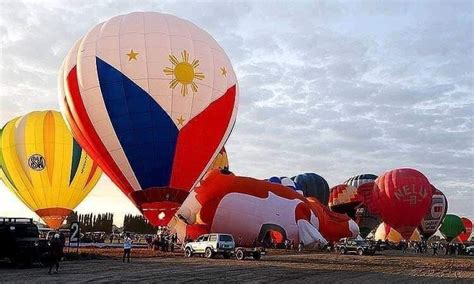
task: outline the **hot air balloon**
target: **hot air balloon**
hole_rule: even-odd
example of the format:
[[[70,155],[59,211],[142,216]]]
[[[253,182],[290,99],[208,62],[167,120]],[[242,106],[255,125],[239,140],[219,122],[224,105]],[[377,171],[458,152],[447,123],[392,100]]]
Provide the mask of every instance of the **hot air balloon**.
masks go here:
[[[281,184],[294,190],[302,195],[303,195],[302,187],[291,179],[287,177],[281,177],[273,176],[268,179],[269,182],[274,183]]]
[[[424,215],[427,211],[430,205],[432,197],[431,185],[426,177],[417,170],[404,168],[392,170],[377,178],[372,193],[371,202],[367,202],[365,197],[364,202],[369,206],[369,210],[379,215],[384,222],[399,232],[403,238],[408,239],[412,234],[414,230],[420,223]]]
[[[329,186],[326,180],[321,176],[314,173],[303,173],[305,174],[300,174],[291,178],[294,181],[301,186],[303,193],[304,197],[313,197],[319,200],[323,204],[327,206],[329,198],[330,193],[329,192]]]
[[[418,228],[423,237],[427,239],[432,236],[436,232],[440,225],[443,219],[447,212],[448,207],[447,200],[445,196],[441,191],[437,189],[432,185],[432,198],[431,205],[422,220]]]
[[[224,173],[216,170],[207,174],[200,184],[190,194],[170,223],[170,227],[177,232],[180,239],[194,238],[203,233],[218,232],[231,233],[239,246],[252,246],[271,243],[270,239],[275,240],[292,240],[296,243],[301,241],[308,246],[319,243],[324,244],[328,241],[336,241],[343,237],[355,237],[359,233],[357,225],[345,215],[335,213],[330,211],[316,199],[306,198],[285,186],[278,184],[246,177],[238,177],[229,172]]]
[[[346,214],[353,219],[355,219],[355,215],[357,208],[361,205],[363,200],[362,197],[357,194],[357,190],[355,187],[348,185],[342,184],[331,188],[330,193],[329,201],[328,205],[331,210],[338,213]]]
[[[74,45],[64,60],[59,76],[60,98],[63,112],[77,141],[121,190],[137,207],[153,225],[166,225],[187,196],[189,192],[202,177],[219,153],[230,134],[236,119],[238,100],[237,80],[230,61],[224,51],[209,34],[188,21],[169,15],[152,12],[138,12],[114,17],[94,27]]]
[[[0,160],[2,171],[4,175],[3,180],[16,196],[26,205],[43,219],[50,227],[55,229],[59,228],[63,221],[72,211],[87,195],[92,189],[100,178],[101,171],[97,164],[85,153],[71,135],[60,113],[55,111],[37,111],[14,119],[6,124],[3,129],[1,139],[1,151]]]
[[[3,157],[1,145],[2,134],[3,132],[3,128],[0,128],[0,179],[14,194],[15,192],[14,187],[6,176],[3,169],[4,162]]]
[[[398,232],[392,228],[388,225],[382,222],[377,228],[377,229],[374,235],[374,239],[377,241],[379,240],[384,241],[388,241],[394,243],[398,243],[404,239],[399,232]],[[407,241],[421,241],[421,236],[418,230],[416,228],[410,237]]]
[[[228,156],[226,151],[225,148],[222,148],[220,152],[218,154],[216,158],[215,158],[208,171],[211,171],[215,169],[229,169],[229,165]]]
[[[360,174],[362,175],[357,175],[350,178],[345,181],[344,184],[350,185],[356,188],[357,188],[361,185],[366,183],[373,182],[378,178],[378,176],[373,174]]]
[[[361,236],[365,238],[368,234],[380,224],[380,219],[377,215],[372,213],[363,202],[356,210],[354,219],[359,226]],[[357,193],[362,197],[364,196],[364,192],[367,191],[372,195],[373,186],[377,176],[373,174],[362,174],[351,177],[343,183],[357,188]]]
[[[462,220],[460,217],[452,214],[447,214],[443,220],[441,227],[439,229],[448,242],[450,242],[457,237],[463,232],[466,230]]]
[[[473,224],[471,220],[465,217],[462,217],[461,219],[465,228],[465,232],[461,233],[458,237],[460,241],[460,242],[464,243],[468,241],[470,236],[471,236]]]

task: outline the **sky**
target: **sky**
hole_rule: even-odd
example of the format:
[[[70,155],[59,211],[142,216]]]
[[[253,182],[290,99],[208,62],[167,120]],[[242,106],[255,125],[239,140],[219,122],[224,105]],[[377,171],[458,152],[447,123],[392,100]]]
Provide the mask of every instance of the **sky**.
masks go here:
[[[315,172],[326,178],[332,187],[352,176],[363,173],[382,174],[392,169],[406,167],[416,168],[427,176],[430,182],[446,194],[449,204],[449,212],[474,219],[474,91],[473,1],[174,1],[18,1],[0,0],[0,124],[34,110],[59,109],[57,83],[58,69],[71,46],[92,27],[114,16],[136,11],[154,11],[172,14],[190,21],[209,32],[223,48],[231,60],[239,82],[240,102],[236,125],[226,145],[232,171],[238,175],[266,178],[273,176],[292,176],[305,172]],[[107,177],[103,176],[92,192],[76,209],[80,212],[114,212],[116,224],[120,225],[125,213],[139,213],[132,204]],[[0,189],[0,216],[35,216],[1,184]]]

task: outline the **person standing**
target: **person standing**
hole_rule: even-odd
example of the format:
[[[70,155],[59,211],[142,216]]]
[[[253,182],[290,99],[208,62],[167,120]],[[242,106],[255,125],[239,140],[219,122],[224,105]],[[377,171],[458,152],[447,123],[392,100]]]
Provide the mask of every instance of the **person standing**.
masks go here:
[[[61,258],[63,254],[63,247],[60,238],[60,234],[56,233],[50,243],[49,252],[50,253],[49,270],[48,274],[51,274],[53,266],[54,264],[56,269],[54,273],[57,274],[59,269],[59,263]]]
[[[304,247],[304,245],[303,241],[300,241],[298,247],[298,252],[302,252]]]
[[[130,262],[130,257],[132,245],[133,242],[131,238],[129,233],[127,233],[124,239],[124,247],[123,262],[125,262],[125,258],[127,257],[127,262]]]
[[[175,245],[177,244],[177,235],[176,233],[172,235],[171,238],[171,248],[170,246],[171,252],[174,252]]]

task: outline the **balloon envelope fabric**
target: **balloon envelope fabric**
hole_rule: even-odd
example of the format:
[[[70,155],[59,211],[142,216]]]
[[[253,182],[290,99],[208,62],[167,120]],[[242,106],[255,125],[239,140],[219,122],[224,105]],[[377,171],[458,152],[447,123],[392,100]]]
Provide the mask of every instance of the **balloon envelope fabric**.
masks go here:
[[[316,198],[323,204],[327,206],[328,204],[330,193],[330,189],[328,184],[326,180],[321,176],[317,174],[313,173],[305,173],[292,177],[293,181],[301,186],[303,193],[305,197],[312,197]]]
[[[202,177],[222,148],[230,134],[236,119],[238,99],[237,81],[230,61],[224,51],[209,34],[188,21],[169,15],[152,12],[137,12],[118,16],[96,26],[75,44],[64,60],[59,76],[60,100],[63,106],[63,112],[72,130],[74,136],[89,154],[97,161],[104,171],[154,225],[166,225],[174,213],[194,186]]]
[[[51,228],[58,229],[64,220],[72,211],[87,195],[97,183],[101,175],[101,171],[97,164],[87,155],[73,138],[60,113],[55,111],[36,111],[8,122],[3,129],[0,142],[1,147],[0,156],[0,163],[2,170],[2,179],[9,189],[27,206],[44,220]]]
[[[432,186],[432,191],[433,193],[432,198],[431,205],[422,220],[418,228],[423,237],[427,239],[436,233],[440,225],[446,214],[448,209],[448,205],[446,196],[439,190]]]

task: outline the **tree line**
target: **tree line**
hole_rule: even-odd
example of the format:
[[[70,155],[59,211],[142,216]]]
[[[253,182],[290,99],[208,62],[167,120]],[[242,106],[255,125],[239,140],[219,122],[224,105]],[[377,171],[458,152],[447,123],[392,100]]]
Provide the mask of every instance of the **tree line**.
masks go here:
[[[123,230],[126,232],[133,232],[143,234],[151,234],[156,233],[157,229],[157,228],[152,225],[141,215],[136,215],[128,214],[124,216]]]
[[[113,223],[114,217],[113,213],[104,213],[96,214],[92,213],[84,214],[80,214],[76,211],[73,211],[66,219],[66,223],[62,228],[69,228],[72,222],[80,222],[80,227],[82,232],[96,232],[100,231],[105,232],[109,234],[113,232]],[[127,214],[124,218],[123,226],[122,227],[124,232],[132,232],[144,234],[151,234],[156,233],[157,228],[152,225],[141,215],[137,215]]]

